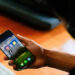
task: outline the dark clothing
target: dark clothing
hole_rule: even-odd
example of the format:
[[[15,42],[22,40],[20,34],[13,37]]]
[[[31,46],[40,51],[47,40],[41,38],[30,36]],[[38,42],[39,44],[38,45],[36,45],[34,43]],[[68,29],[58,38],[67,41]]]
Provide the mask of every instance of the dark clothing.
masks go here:
[[[75,75],[75,68],[71,70],[69,75]]]
[[[75,0],[47,0],[50,7],[55,9],[58,13],[69,21],[72,19],[72,21],[75,20]]]
[[[59,14],[64,18],[67,20],[69,26],[67,27],[69,27],[68,30],[74,38],[75,36],[75,0],[47,0],[49,5],[49,7],[50,7],[56,10],[58,13]]]

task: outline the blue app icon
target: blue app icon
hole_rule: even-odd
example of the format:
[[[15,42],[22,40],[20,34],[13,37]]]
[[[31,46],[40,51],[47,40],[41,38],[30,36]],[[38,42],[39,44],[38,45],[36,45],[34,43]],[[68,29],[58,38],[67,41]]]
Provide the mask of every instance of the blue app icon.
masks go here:
[[[26,59],[29,61],[31,61],[31,58],[29,57]]]
[[[11,47],[13,47],[13,45],[11,44],[8,45]]]

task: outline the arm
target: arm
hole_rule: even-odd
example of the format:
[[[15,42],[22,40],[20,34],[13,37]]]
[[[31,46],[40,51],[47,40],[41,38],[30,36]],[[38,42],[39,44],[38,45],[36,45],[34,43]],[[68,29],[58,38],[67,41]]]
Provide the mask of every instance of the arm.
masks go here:
[[[38,44],[34,41],[20,35],[17,35],[18,39],[21,40],[21,41],[27,48],[29,50],[36,56],[36,58],[35,62],[31,65],[29,66],[32,68],[38,67],[36,68],[40,67],[45,66],[48,66],[52,67],[66,71],[69,71],[73,68],[75,68],[75,56],[61,52],[54,51],[50,50],[47,50],[43,48]],[[15,63],[14,65],[12,60],[8,63],[15,68],[16,67]],[[7,57],[4,58],[7,59]]]
[[[49,50],[44,49],[44,53],[47,63],[46,61],[47,66],[53,67],[59,69],[66,71],[68,71],[68,72],[73,68],[75,68],[75,56],[73,55],[68,54],[66,53],[60,52]]]

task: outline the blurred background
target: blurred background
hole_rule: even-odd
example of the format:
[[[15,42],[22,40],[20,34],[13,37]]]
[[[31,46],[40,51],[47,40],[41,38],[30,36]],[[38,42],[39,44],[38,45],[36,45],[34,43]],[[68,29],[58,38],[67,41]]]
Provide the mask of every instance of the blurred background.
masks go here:
[[[45,30],[49,30],[54,28],[60,24],[63,18],[64,21],[65,19],[66,25],[66,27],[67,29],[74,38],[75,36],[75,24],[74,26],[75,18],[75,10],[74,12],[75,8],[75,1],[73,0],[0,0],[0,13],[1,13],[12,18],[13,19],[18,20],[16,21],[20,21],[24,23],[28,23],[26,24],[34,28]]]
[[[67,52],[71,54],[75,54],[75,39],[72,37],[75,37],[75,24],[74,26],[75,18],[75,1],[73,0],[0,0],[0,33],[1,35],[4,31],[9,29],[9,30],[13,31],[14,35],[19,34],[35,41],[41,45],[45,48],[49,50],[54,50]],[[46,75],[44,74],[51,75],[49,74],[56,75],[69,75],[67,74],[62,71],[59,72],[59,70],[53,68],[47,67],[45,68],[43,68],[38,70],[38,68],[35,72],[32,68],[32,70],[24,70],[24,72],[23,73],[21,72],[14,72],[16,73],[19,75],[26,73],[24,74],[28,75],[30,74],[39,75],[37,74],[42,75]],[[0,58],[0,61],[5,63],[4,64],[8,66],[13,72],[15,71],[6,63],[8,62],[5,62],[3,58]],[[0,49],[0,53],[1,57],[4,57],[4,55],[1,51]]]

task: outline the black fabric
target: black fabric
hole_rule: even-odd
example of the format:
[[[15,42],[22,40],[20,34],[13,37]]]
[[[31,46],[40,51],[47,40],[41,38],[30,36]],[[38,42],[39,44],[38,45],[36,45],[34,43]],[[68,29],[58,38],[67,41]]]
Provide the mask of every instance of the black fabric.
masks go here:
[[[75,0],[47,0],[50,7],[54,8],[59,14],[63,17],[70,23],[70,27],[75,27]]]
[[[75,75],[75,68],[73,68],[70,72],[70,74],[68,75]]]
[[[67,27],[69,27],[68,30],[74,38],[75,36],[75,0],[47,0],[50,7],[54,9],[63,17],[67,20],[69,26]]]
[[[60,15],[67,19],[67,20],[69,20],[69,16],[70,16],[70,8],[71,8],[71,5],[72,3],[70,3],[71,0],[47,0],[48,1],[50,7],[54,8]],[[73,1],[73,0],[72,1]]]

